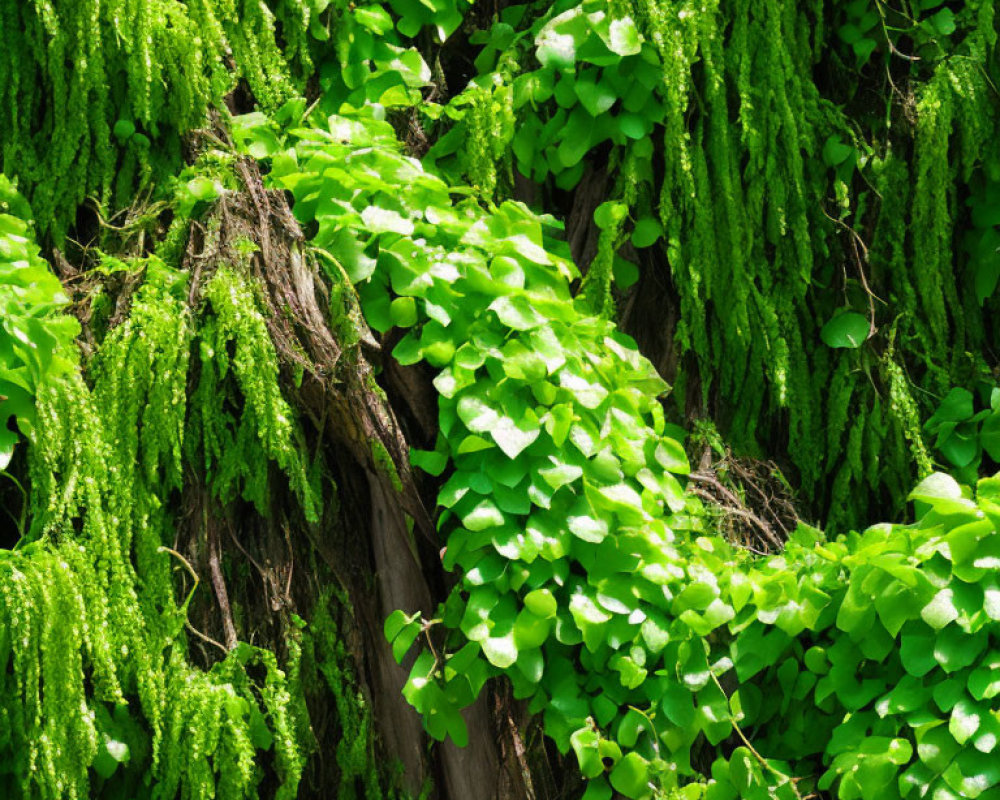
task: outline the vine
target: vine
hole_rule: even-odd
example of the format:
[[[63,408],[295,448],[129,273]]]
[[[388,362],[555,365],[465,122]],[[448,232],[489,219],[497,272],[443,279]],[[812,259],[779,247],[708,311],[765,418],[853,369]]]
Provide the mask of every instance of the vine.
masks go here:
[[[273,180],[295,193],[300,219],[319,222],[327,247],[345,229],[377,266],[359,288],[367,317],[377,330],[406,330],[392,355],[403,364],[425,361],[437,370],[440,434],[435,451],[413,455],[427,470],[448,475],[439,495],[445,568],[458,570],[458,584],[430,621],[397,610],[385,624],[398,659],[426,634],[404,692],[435,738],[467,739],[460,709],[472,702],[490,676],[505,675],[563,752],[573,750],[588,784],[586,799],[677,793],[685,798],[804,797],[818,790],[849,798],[994,795],[1000,780],[992,755],[1000,724],[991,704],[995,656],[989,644],[1000,615],[993,607],[997,482],[981,480],[975,499],[948,476],[933,473],[909,495],[922,509],[918,524],[878,526],[830,541],[801,525],[781,555],[758,559],[703,528],[703,510],[679,482],[688,469],[682,445],[668,433],[657,397],[667,388],[630,341],[568,292],[576,272],[546,219],[510,201],[488,212],[469,199],[453,205],[448,186],[396,152],[391,128],[371,120],[332,117],[327,130],[298,131],[289,138],[297,158],[274,163]],[[375,164],[403,179],[399,184],[368,183],[345,195],[340,174],[371,174]],[[309,201],[317,194],[344,199],[323,207]]]
[[[897,328],[907,356],[904,373],[939,397],[970,377],[960,354],[983,343],[985,317],[974,300],[993,279],[992,251],[979,250],[979,290],[963,274],[951,242],[965,185],[997,170],[987,142],[1000,117],[990,75],[997,34],[992,3],[912,4],[913,18],[885,3],[751,3],[735,0],[673,4],[650,0],[609,4],[586,1],[509,6],[492,25],[468,91],[452,100],[444,117],[457,120],[430,150],[430,164],[453,183],[466,178],[491,198],[495,188],[472,165],[498,159],[493,151],[504,142],[517,170],[547,191],[574,188],[585,174],[610,166],[617,182],[614,229],[631,237],[607,232],[607,203],[594,216],[603,231],[587,282],[608,287],[597,306],[614,315],[609,262],[621,291],[634,281],[636,259],[649,271],[666,265],[680,308],[674,339],[678,353],[677,385],[701,387],[695,409],[713,415],[734,446],[750,455],[775,454],[775,439],[804,495],[817,501],[811,511],[835,526],[857,524],[872,500],[900,509],[915,471],[909,450],[914,434],[893,411],[900,391],[926,416],[934,404],[896,376],[880,354]],[[876,64],[885,71],[887,90],[898,105],[849,115],[842,108]],[[485,89],[497,100],[512,94],[517,133],[502,137],[465,97]],[[850,405],[845,437],[829,438],[824,420],[842,413],[827,390],[834,374],[842,385],[836,399]],[[830,335],[850,319],[858,329],[849,339]],[[679,414],[691,414],[691,391],[678,394]],[[865,478],[876,458],[885,465],[874,481]],[[840,61],[845,44],[853,55]]]

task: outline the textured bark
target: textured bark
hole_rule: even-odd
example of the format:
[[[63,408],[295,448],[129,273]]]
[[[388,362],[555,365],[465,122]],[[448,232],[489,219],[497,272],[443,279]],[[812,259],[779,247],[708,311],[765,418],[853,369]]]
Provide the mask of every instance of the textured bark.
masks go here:
[[[279,575],[289,580],[287,595],[274,605],[286,619],[290,611],[307,612],[301,586],[289,579],[305,542],[314,549],[350,597],[357,628],[353,650],[366,695],[371,696],[384,757],[403,762],[405,788],[416,796],[430,777],[441,800],[520,800],[534,797],[522,773],[525,759],[511,761],[512,716],[495,723],[490,690],[466,714],[470,743],[461,749],[449,743],[432,747],[417,715],[400,694],[411,664],[397,665],[382,634],[382,622],[394,609],[431,614],[445,585],[434,527],[408,462],[409,442],[386,393],[376,384],[374,368],[365,354],[378,358],[383,350],[365,323],[351,289],[343,293],[342,307],[331,308],[331,296],[282,193],[265,190],[255,163],[243,160],[236,169],[246,191],[224,195],[211,213],[212,224],[193,229],[186,258],[193,275],[190,303],[197,307],[200,290],[218,264],[245,264],[262,290],[270,333],[285,373],[287,396],[305,420],[312,445],[321,450],[339,488],[338,518],[313,526],[298,518],[290,525],[291,508],[282,522],[256,522],[258,535],[275,543],[259,570],[273,602],[281,592]],[[389,363],[385,371],[390,391],[412,435],[425,443],[436,435],[436,400],[426,374]],[[212,556],[221,538],[206,525],[207,538],[193,537],[207,545],[207,567],[219,602],[210,610],[216,621],[205,623],[231,641],[227,590]],[[284,557],[274,549],[289,529],[306,531],[304,541],[286,546]],[[248,239],[258,247],[249,259],[238,250]],[[338,335],[348,325],[356,344],[345,344]],[[258,562],[240,545],[242,557]],[[297,385],[291,378],[297,370],[303,377]],[[278,635],[286,626],[279,624],[270,628]],[[315,597],[318,586],[304,593]]]

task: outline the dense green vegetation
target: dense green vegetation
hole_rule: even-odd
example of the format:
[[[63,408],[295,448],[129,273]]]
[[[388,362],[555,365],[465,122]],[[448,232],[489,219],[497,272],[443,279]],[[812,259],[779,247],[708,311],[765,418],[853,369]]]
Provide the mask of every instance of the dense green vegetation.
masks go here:
[[[464,797],[454,765],[520,773],[503,797],[666,798],[1000,798],[998,670],[1000,396],[992,347],[1000,262],[1000,90],[995,7],[987,0],[496,2],[401,0],[363,6],[341,0],[0,0],[0,224],[0,603],[0,784],[5,796],[31,798]],[[398,686],[432,739],[469,747],[470,762],[437,745],[434,768],[406,710],[393,710]],[[780,521],[770,505],[780,493],[798,519]],[[517,754],[495,746],[489,717]]]

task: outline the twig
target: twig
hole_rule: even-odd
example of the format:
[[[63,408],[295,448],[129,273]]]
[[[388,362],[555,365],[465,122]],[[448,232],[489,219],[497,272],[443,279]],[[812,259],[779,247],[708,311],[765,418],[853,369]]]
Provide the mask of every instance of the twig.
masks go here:
[[[869,286],[863,264],[868,263],[869,255],[869,250],[863,239],[854,228],[843,221],[832,216],[821,205],[821,210],[828,219],[844,228],[851,236],[851,241],[861,283],[868,299],[869,307],[869,320],[870,324],[869,337],[873,336],[876,332],[874,300],[877,300],[884,305],[889,305],[874,293]],[[861,252],[857,251],[860,245]]]
[[[207,506],[203,511],[203,523],[205,527],[209,551],[208,561],[213,588],[221,612],[227,650],[232,650],[237,646],[238,640],[233,619],[226,586],[220,563],[220,551],[218,539],[218,532],[214,525],[209,525]]]
[[[722,484],[715,475],[695,472],[688,475],[690,480],[710,486],[732,505],[723,506],[728,511],[742,517],[758,527],[771,544],[780,549],[783,541],[775,534],[772,526],[752,511],[745,508],[738,497],[727,487]],[[694,491],[704,497],[718,503],[718,496],[695,488]],[[753,548],[746,548],[757,552]]]
[[[200,582],[200,579],[190,563],[181,553],[174,549],[162,545],[158,548],[158,552],[165,552],[171,554],[183,564],[193,579],[194,585],[188,595],[182,607],[185,615],[185,628],[202,640],[219,648],[224,653],[228,655],[229,651],[224,645],[213,639],[195,628],[187,617],[187,609],[191,599]]]
[[[22,503],[19,518],[14,516],[12,511],[4,506],[4,508],[7,513],[15,523],[18,529],[19,539],[24,536],[24,527],[26,519],[28,506],[28,495],[22,484],[19,482],[15,476],[5,470],[0,470],[0,476],[6,477],[14,483],[21,495]],[[6,400],[6,397],[1,398]]]
[[[759,753],[742,730],[734,716],[730,711],[729,718],[733,728],[744,744],[765,769],[771,772],[783,782],[788,782],[797,800],[805,800],[798,791],[796,784],[802,778],[787,775],[779,770]],[[709,673],[713,681],[727,701],[728,705],[729,698],[714,672],[710,668]]]
[[[916,56],[912,56],[905,54],[898,50],[890,38],[883,8],[883,0],[876,0],[876,8],[879,14],[881,25],[890,53],[907,61],[912,62],[920,61],[922,57]],[[915,20],[912,20],[916,24]]]

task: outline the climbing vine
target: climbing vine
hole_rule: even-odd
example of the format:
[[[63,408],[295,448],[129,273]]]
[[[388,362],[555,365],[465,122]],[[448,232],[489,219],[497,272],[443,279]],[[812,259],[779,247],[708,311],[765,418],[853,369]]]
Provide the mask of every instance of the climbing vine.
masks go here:
[[[996,20],[992,3],[905,4],[909,12],[885,3],[636,2],[537,3],[508,6],[480,38],[479,75],[447,106],[454,125],[432,146],[428,161],[452,182],[466,179],[488,197],[512,197],[516,180],[499,181],[483,165],[507,163],[549,193],[575,188],[585,174],[608,172],[610,198],[595,209],[594,222],[602,231],[595,252],[587,253],[589,294],[601,287],[596,307],[614,317],[613,284],[623,291],[635,282],[637,260],[646,271],[665,271],[679,303],[679,319],[671,333],[680,361],[669,377],[677,383],[678,414],[714,415],[733,445],[751,455],[775,454],[774,438],[816,515],[835,525],[856,524],[872,499],[900,508],[925,446],[901,410],[913,406],[928,417],[937,399],[979,370],[962,355],[982,346],[985,318],[980,305],[995,273],[988,226],[972,280],[953,242],[961,195],[997,170],[988,142],[1000,116],[995,88]],[[861,108],[853,95],[865,81],[884,83],[890,108]],[[904,345],[907,371],[900,373],[886,357],[891,330]],[[845,419],[847,430],[829,428],[829,417]],[[852,337],[831,335],[852,322]]]
[[[988,361],[998,268],[997,23],[993,2],[712,0],[566,0],[481,6],[464,0],[359,4],[338,0],[31,0],[0,7],[0,14],[0,334],[0,466],[3,496],[22,496],[9,550],[0,551],[0,790],[13,797],[178,797],[297,797],[312,746],[304,685],[329,693],[335,714],[338,796],[400,796],[378,753],[358,659],[345,640],[347,597],[323,587],[306,622],[270,597],[284,639],[271,649],[237,642],[224,589],[231,564],[214,562],[211,587],[229,627],[224,645],[195,626],[200,577],[178,541],[245,514],[287,529],[288,511],[316,543],[327,533],[322,419],[306,434],[289,398],[302,382],[340,379],[281,363],[276,318],[291,317],[257,280],[270,233],[220,244],[220,229],[246,205],[291,241],[307,287],[326,274],[313,299],[346,357],[424,366],[437,393],[436,439],[409,454],[434,488],[449,593],[432,616],[401,608],[384,625],[394,656],[411,671],[404,692],[433,738],[468,743],[464,713],[492,678],[503,678],[588,782],[584,798],[836,798],[999,797],[996,557],[1000,486],[982,474],[998,462],[996,381]],[[816,518],[843,532],[873,515],[917,520],[828,538],[800,523],[781,553],[765,557],[724,538],[686,482],[685,423],[709,415],[742,455],[777,457]],[[633,304],[653,287],[669,308],[664,380],[614,320],[638,330]],[[365,467],[385,472],[399,495],[414,491],[409,473],[375,437]],[[274,206],[251,176],[236,177],[237,157],[265,163]],[[35,239],[74,291],[76,320]],[[301,227],[279,218],[289,196]],[[120,238],[125,253],[96,250]],[[933,471],[947,462],[962,482]],[[256,111],[231,120],[225,106]]]
[[[352,241],[374,265],[359,287],[368,319],[376,330],[405,329],[392,355],[403,364],[425,361],[437,370],[440,432],[435,450],[412,455],[425,470],[447,476],[439,495],[444,567],[457,571],[458,584],[431,620],[397,610],[384,630],[398,659],[419,644],[404,693],[435,738],[467,741],[461,709],[474,701],[490,676],[504,675],[563,752],[573,751],[588,785],[584,798],[610,798],[613,789],[632,799],[679,791],[684,798],[801,797],[827,789],[839,797],[992,796],[1000,779],[992,758],[999,721],[992,707],[995,579],[988,568],[995,539],[996,481],[983,480],[975,497],[944,474],[932,474],[908,496],[921,507],[919,523],[907,526],[882,525],[830,541],[801,525],[780,555],[761,560],[703,528],[703,509],[681,486],[688,461],[656,398],[668,389],[631,342],[568,290],[575,271],[548,220],[510,201],[487,213],[475,200],[452,203],[448,186],[396,151],[391,128],[375,121],[332,117],[327,130],[298,130],[290,140],[295,157],[274,163],[273,180],[295,193],[300,219],[319,222],[324,244]],[[376,165],[404,180],[390,186],[378,180],[345,191],[344,175],[372,173]],[[332,256],[357,259],[358,253],[331,247]]]

